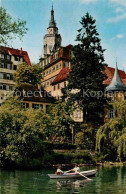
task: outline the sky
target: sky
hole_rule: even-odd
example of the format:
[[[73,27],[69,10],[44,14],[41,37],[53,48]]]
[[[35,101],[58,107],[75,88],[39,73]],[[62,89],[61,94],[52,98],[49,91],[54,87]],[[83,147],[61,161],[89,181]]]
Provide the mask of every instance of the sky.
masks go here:
[[[115,67],[116,61],[116,57],[117,59],[119,68],[126,71],[126,0],[53,0],[54,7],[55,13],[55,19],[60,33],[62,37],[62,46],[66,46],[69,44],[76,44],[75,40],[77,35],[77,31],[81,26],[79,22],[84,15],[88,12],[96,19],[96,24],[101,40],[102,48],[106,49],[105,54],[105,61],[110,67]],[[26,35],[24,36],[22,42],[18,39],[13,40],[10,44],[13,48],[22,48],[27,51],[30,57],[32,63],[38,63],[41,55],[43,46],[43,37],[46,33],[46,30],[49,24],[51,7],[52,5],[52,0],[0,0],[2,7],[4,7],[11,16],[16,20],[19,18],[27,22],[28,31]]]

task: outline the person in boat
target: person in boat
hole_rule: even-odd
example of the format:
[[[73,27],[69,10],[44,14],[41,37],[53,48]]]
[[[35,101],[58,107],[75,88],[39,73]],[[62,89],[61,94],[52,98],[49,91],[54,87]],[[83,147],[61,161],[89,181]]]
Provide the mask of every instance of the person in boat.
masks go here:
[[[56,172],[57,175],[62,175],[64,173],[61,169],[63,168],[60,166],[58,166],[58,168]]]
[[[80,168],[78,164],[75,164],[75,167],[72,169],[71,170],[72,172],[79,173],[80,172]]]

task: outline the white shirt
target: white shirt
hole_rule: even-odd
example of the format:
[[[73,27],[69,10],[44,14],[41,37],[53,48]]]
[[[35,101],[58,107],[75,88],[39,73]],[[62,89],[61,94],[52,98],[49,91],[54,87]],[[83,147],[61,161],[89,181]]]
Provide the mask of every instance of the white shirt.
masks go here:
[[[57,173],[62,173],[64,172],[60,169],[57,169]]]
[[[80,172],[80,168],[79,167],[75,167],[73,170],[76,172]]]

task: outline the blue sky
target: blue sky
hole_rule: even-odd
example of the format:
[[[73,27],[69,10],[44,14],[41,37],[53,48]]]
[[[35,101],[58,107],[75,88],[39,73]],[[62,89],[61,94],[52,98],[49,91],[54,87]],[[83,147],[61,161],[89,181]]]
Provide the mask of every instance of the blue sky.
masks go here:
[[[88,12],[96,19],[96,23],[98,31],[99,32],[103,48],[106,49],[105,55],[105,59],[106,63],[110,66],[115,66],[116,58],[117,56],[118,60],[118,64],[119,68],[126,70],[126,0],[54,0],[55,17],[59,31],[62,37],[62,45],[64,46],[70,44],[75,44],[75,40],[77,33],[77,31],[80,27],[79,21],[80,21],[82,16],[83,16]],[[11,15],[15,19],[20,18],[27,21],[28,32],[23,39],[23,41],[16,39],[11,44],[12,47],[20,49],[22,47],[23,49],[28,51],[30,58],[32,62],[38,62],[41,55],[43,44],[43,37],[45,34],[49,23],[51,6],[52,4],[52,0],[2,0],[2,5]]]

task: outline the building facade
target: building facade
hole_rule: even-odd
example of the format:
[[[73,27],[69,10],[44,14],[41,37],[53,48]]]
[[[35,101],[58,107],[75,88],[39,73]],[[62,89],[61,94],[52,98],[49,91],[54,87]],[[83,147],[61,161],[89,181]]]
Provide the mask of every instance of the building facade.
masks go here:
[[[31,65],[31,63],[27,52],[22,50],[22,49],[20,50],[7,47],[2,47],[1,45],[0,50],[0,105],[5,100],[9,93],[9,92],[14,90],[15,83],[14,80],[14,74],[15,72],[18,67],[18,65],[24,62],[25,62],[29,65]]]

